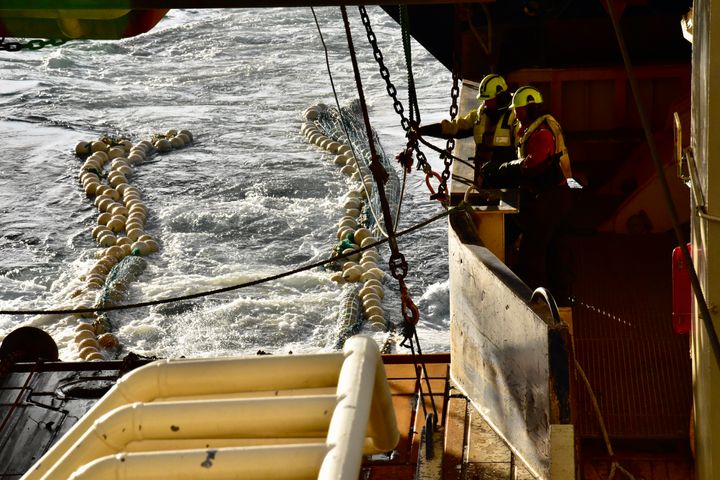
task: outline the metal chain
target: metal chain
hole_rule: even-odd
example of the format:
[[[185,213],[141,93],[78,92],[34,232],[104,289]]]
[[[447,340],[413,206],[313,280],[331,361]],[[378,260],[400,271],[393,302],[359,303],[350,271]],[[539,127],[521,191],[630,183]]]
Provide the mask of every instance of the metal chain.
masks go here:
[[[410,123],[404,114],[404,107],[397,97],[397,89],[391,81],[389,71],[385,65],[383,55],[377,44],[377,39],[372,29],[369,17],[364,6],[361,5],[358,7],[362,22],[365,28],[368,40],[372,48],[373,55],[379,67],[381,78],[385,81],[387,93],[393,101],[393,106],[396,113],[400,116],[402,129],[406,132],[410,130]]]
[[[0,39],[0,51],[16,52],[24,49],[29,50],[38,50],[47,46],[59,46],[65,44],[67,40],[61,39],[34,39],[24,43],[22,42],[9,42],[5,40],[5,36]]]
[[[411,121],[404,115],[404,108],[401,101],[397,98],[397,90],[391,80],[389,71],[385,65],[383,55],[377,44],[377,39],[372,28],[368,14],[364,6],[360,5],[358,7],[362,21],[366,31],[367,37],[372,49],[374,58],[378,64],[381,78],[385,81],[387,92],[393,102],[393,107],[395,111],[400,117],[400,125],[407,134],[411,129]],[[409,138],[404,158],[411,157],[413,150],[416,154],[417,158],[417,169],[427,173],[432,171],[430,166],[424,153],[420,151],[417,139]],[[407,168],[407,164],[402,162],[403,166]]]
[[[388,241],[391,253],[389,264],[392,276],[399,281],[401,293],[402,312],[405,323],[414,326],[418,321],[419,313],[408,293],[404,280],[408,270],[406,259],[399,249],[384,186],[387,177],[387,173],[377,159],[373,142],[370,141],[371,162],[370,167],[371,172],[376,182],[386,230],[389,234]],[[361,78],[353,44],[350,25],[345,6],[340,7],[346,33],[347,41],[361,108],[368,138],[372,140],[373,136],[363,90]]]
[[[446,197],[447,183],[451,175],[450,169],[453,162],[453,157],[452,152],[455,146],[455,137],[450,137],[447,141],[446,148],[444,152],[440,154],[440,158],[443,159],[445,167],[441,175],[441,181],[438,190],[437,196],[441,198]],[[452,75],[453,83],[451,90],[451,101],[450,112],[451,120],[455,119],[459,111],[458,103],[459,93],[459,77],[457,73],[457,69],[453,69]]]

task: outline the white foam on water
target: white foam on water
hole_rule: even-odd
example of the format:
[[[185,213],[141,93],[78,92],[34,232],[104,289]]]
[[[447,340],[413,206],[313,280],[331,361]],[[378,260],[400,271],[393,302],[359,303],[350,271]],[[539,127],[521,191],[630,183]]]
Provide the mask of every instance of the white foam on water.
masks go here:
[[[327,154],[305,143],[298,133],[304,108],[319,102],[334,104],[323,53],[310,10],[281,8],[266,10],[173,10],[152,32],[119,41],[80,41],[32,52],[0,52],[0,126],[5,154],[0,159],[0,309],[45,308],[63,305],[93,260],[95,246],[89,233],[99,214],[76,181],[80,163],[72,152],[75,143],[107,134],[129,136],[134,142],[171,128],[187,128],[195,134],[194,146],[157,157],[138,167],[130,181],[141,189],[149,211],[147,232],[159,240],[162,250],[148,258],[148,268],[131,286],[126,302],[156,300],[254,281],[328,256],[334,245],[337,220],[342,216],[341,199],[349,187]],[[335,333],[339,290],[320,268],[268,283],[207,298],[108,314],[125,350],[161,356],[218,356],[266,351],[276,353],[315,351],[326,347]],[[418,329],[425,351],[447,350],[446,224],[443,220],[419,234],[399,241],[409,263],[408,286],[423,315]],[[373,124],[389,157],[404,147],[404,135],[358,21],[354,17],[354,36]],[[415,80],[425,123],[445,118],[449,104],[449,73],[413,42]],[[357,97],[338,9],[316,8],[332,63],[335,85],[343,104]],[[380,8],[368,9],[400,100],[407,103],[406,78],[399,28]],[[19,325],[33,323],[49,331],[60,345],[62,359],[76,359],[73,337],[77,319],[64,316],[13,316],[0,316],[0,338]],[[401,229],[441,212],[438,203],[429,200],[423,177],[416,172],[409,176]],[[400,322],[396,282],[388,282],[385,304],[390,320]],[[442,161],[427,151],[433,169],[441,169]],[[381,342],[383,334],[369,331]]]

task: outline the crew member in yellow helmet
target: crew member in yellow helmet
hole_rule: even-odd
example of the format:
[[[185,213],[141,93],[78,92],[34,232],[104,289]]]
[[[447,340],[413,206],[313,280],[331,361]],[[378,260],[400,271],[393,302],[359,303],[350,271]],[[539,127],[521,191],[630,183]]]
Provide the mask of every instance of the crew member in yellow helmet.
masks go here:
[[[539,90],[531,86],[525,86],[518,89],[513,96],[511,107],[516,118],[516,159],[502,164],[494,171],[488,168],[484,173],[497,183],[507,187],[514,186],[520,188],[520,208],[518,222],[522,235],[520,242],[515,270],[530,288],[545,287],[551,290],[560,304],[565,303],[570,292],[562,278],[563,273],[556,245],[558,232],[564,224],[572,205],[571,188],[581,188],[572,177],[569,157],[560,125],[552,116],[543,112],[543,97]]]
[[[463,117],[452,120],[444,120],[440,123],[423,126],[418,129],[418,133],[422,135],[446,138],[463,138],[473,136],[476,146],[474,160],[476,185],[485,188],[496,188],[481,177],[480,173],[484,166],[490,164],[498,165],[502,162],[516,158],[512,127],[514,118],[509,107],[512,97],[504,78],[497,74],[491,74],[484,77],[479,85],[477,98],[480,102],[478,108],[473,110]]]

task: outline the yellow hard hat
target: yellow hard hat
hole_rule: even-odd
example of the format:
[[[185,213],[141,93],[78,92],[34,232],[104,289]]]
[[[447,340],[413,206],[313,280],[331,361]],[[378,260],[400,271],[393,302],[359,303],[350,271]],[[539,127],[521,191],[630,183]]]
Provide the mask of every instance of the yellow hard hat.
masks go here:
[[[543,103],[542,95],[540,93],[537,89],[531,86],[525,86],[518,89],[513,96],[511,108],[523,107],[529,104],[534,103]]]
[[[477,100],[488,100],[497,96],[500,92],[507,91],[508,87],[506,82],[502,76],[495,74],[484,76],[479,85],[479,92],[477,96]]]

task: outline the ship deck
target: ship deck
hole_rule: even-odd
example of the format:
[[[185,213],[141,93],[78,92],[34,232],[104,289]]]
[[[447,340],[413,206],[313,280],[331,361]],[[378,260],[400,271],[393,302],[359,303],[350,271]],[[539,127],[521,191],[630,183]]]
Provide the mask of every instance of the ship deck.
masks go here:
[[[387,355],[383,356],[400,434],[400,442],[393,451],[365,458],[360,477],[367,480],[441,479],[452,480],[491,479],[529,479],[534,478],[504,442],[489,426],[471,403],[453,384],[450,378],[450,354],[423,355],[429,382],[416,374],[421,365],[409,355]],[[42,364],[16,364],[10,374],[0,379],[0,421],[4,422],[0,435],[0,480],[17,480],[51,444],[73,425],[116,380],[121,369],[127,369],[129,364],[120,362],[72,363],[57,362]],[[638,478],[663,480],[692,479],[692,459],[677,448],[669,450],[640,448],[638,442],[616,444],[616,458]],[[611,459],[601,443],[585,442],[582,446],[579,478],[591,480],[608,478]],[[433,402],[437,413],[437,424],[427,418],[433,411]],[[430,428],[434,435],[426,435]]]
[[[534,478],[503,440],[487,423],[472,404],[454,385],[449,376],[450,356],[446,354],[424,355],[439,418],[433,458],[428,458],[425,431],[427,413],[432,413],[432,403],[426,395],[423,403],[417,402],[420,392],[412,357],[401,355],[385,356],[385,364],[401,435],[401,441],[391,459],[368,460],[364,463],[362,479],[429,479],[462,480],[479,479],[498,480],[517,479],[522,480]],[[611,438],[616,460],[636,477],[648,480],[689,480],[694,478],[693,460],[687,445],[687,431],[679,432],[672,430],[679,422],[672,410],[649,410],[646,414],[654,417],[656,435],[651,437],[647,430],[639,430],[632,439],[618,435],[632,430],[619,430],[622,423],[610,423]],[[588,480],[608,479],[611,468],[611,458],[603,442],[597,439],[597,418],[589,410],[587,396],[581,395],[575,408],[585,408],[585,413],[580,415],[576,433],[581,447],[578,451],[578,478]],[[630,388],[648,388],[635,375],[619,380],[621,389],[613,395],[628,395],[643,393]],[[640,412],[625,406],[618,399],[622,415],[628,418],[640,416]],[[588,375],[604,387],[601,369],[590,369]],[[584,355],[601,355],[596,350],[586,351]],[[652,380],[657,374],[645,373],[644,378]],[[671,404],[669,399],[655,399],[658,403]],[[613,397],[609,392],[602,397],[606,402]],[[644,358],[641,350],[637,356],[640,362]],[[680,402],[676,410],[682,409],[684,405]],[[623,370],[615,371],[616,379]],[[423,384],[423,391],[427,395],[427,387]]]

